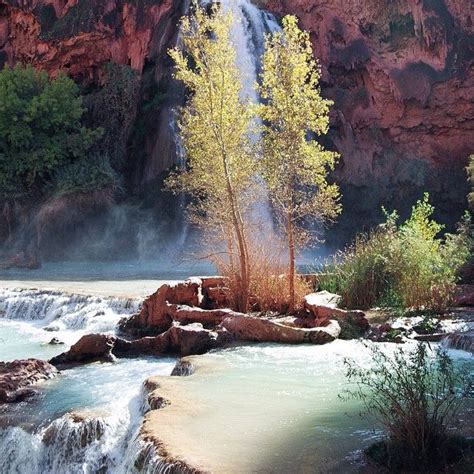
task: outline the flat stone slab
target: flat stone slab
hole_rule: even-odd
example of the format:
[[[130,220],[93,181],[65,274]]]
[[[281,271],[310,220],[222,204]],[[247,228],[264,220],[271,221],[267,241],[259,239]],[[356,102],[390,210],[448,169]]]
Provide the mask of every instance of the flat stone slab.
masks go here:
[[[332,319],[325,327],[301,328],[288,326],[267,319],[243,315],[235,314],[222,320],[221,327],[225,329],[236,339],[242,341],[289,343],[295,344],[300,343],[324,344],[335,340],[339,335],[341,330],[340,325]]]

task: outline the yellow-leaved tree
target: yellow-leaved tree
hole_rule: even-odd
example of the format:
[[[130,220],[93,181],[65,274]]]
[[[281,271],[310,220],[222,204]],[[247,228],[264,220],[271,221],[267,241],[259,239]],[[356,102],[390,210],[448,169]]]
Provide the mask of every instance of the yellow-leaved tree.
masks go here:
[[[283,20],[283,31],[270,34],[267,38],[262,62],[261,83],[259,91],[264,102],[260,109],[263,122],[261,172],[267,184],[270,198],[278,212],[281,226],[287,238],[289,264],[288,268],[290,311],[295,308],[295,259],[297,249],[308,243],[312,236],[304,224],[306,219],[321,220],[334,219],[341,210],[338,201],[339,191],[337,185],[328,183],[327,178],[329,170],[333,169],[338,154],[324,149],[313,137],[327,133],[329,122],[329,108],[332,102],[321,97],[319,85],[320,69],[313,55],[309,34],[300,30],[295,16],[285,16]]]
[[[213,4],[209,13],[194,3],[191,16],[182,18],[180,27],[183,47],[170,50],[170,54],[176,64],[175,77],[184,83],[189,94],[187,102],[180,112],[178,126],[187,157],[187,171],[170,176],[168,183],[174,191],[189,193],[193,198],[189,209],[192,218],[201,228],[218,236],[220,241],[225,241],[228,260],[236,280],[235,305],[239,311],[248,310],[250,272],[249,253],[246,234],[245,215],[253,201],[256,181],[255,176],[256,161],[252,157],[252,144],[250,138],[254,121],[254,108],[242,96],[242,82],[236,62],[236,53],[231,37],[232,15],[223,11],[217,4]]]

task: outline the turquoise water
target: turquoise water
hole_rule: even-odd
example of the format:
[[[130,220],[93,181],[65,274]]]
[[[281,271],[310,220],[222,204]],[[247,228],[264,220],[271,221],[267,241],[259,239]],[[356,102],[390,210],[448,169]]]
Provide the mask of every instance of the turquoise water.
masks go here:
[[[298,346],[266,345],[244,346],[204,355],[201,359],[205,367],[189,377],[183,377],[176,388],[179,409],[173,427],[166,427],[164,441],[170,440],[173,448],[178,444],[179,453],[201,466],[211,466],[212,472],[331,472],[335,473],[358,472],[365,467],[361,451],[380,437],[382,432],[374,421],[360,416],[363,407],[356,400],[344,401],[339,397],[347,387],[343,362],[345,357],[354,358],[359,365],[366,366],[371,363],[370,353],[359,341],[338,341],[322,346],[302,345]],[[456,359],[468,362],[474,371],[474,359],[462,351],[452,351]],[[383,344],[384,351],[393,351],[396,346],[392,344]],[[473,402],[464,414],[472,418],[474,406]]]
[[[129,472],[125,458],[137,433],[146,398],[142,390],[144,380],[151,375],[169,375],[175,363],[174,357],[122,359],[114,363],[94,363],[62,371],[56,378],[37,384],[38,394],[28,401],[0,406],[0,470],[1,474],[84,473],[102,470],[106,472]],[[47,291],[23,291],[1,290],[0,296],[0,359],[4,361],[33,357],[47,359],[65,350],[86,332],[114,332],[118,320],[125,315],[133,313],[137,307],[136,302],[127,299],[91,297]],[[52,337],[65,341],[64,345],[48,345]],[[45,327],[54,330],[46,332]]]

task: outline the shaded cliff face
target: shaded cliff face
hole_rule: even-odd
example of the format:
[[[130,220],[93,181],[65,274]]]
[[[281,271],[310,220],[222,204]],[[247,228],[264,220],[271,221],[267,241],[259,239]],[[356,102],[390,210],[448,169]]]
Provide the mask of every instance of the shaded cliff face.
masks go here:
[[[6,255],[23,251],[47,258],[74,258],[76,254],[119,258],[138,254],[141,239],[158,239],[161,221],[169,234],[178,231],[181,220],[178,207],[167,193],[160,193],[164,176],[177,159],[174,131],[170,125],[171,110],[182,100],[182,90],[171,78],[171,63],[166,50],[176,44],[178,22],[187,7],[183,0],[0,0],[0,65],[30,64],[47,71],[52,78],[63,72],[72,77],[81,87],[91,126],[106,126],[93,117],[102,115],[93,109],[98,95],[108,80],[108,63],[131,66],[138,80],[138,94],[129,100],[137,102],[128,107],[127,123],[116,124],[122,136],[115,148],[124,161],[116,165],[116,170],[123,178],[125,189],[121,196],[104,196],[104,190],[86,194],[81,193],[67,196],[25,197],[14,200],[0,201],[0,242]],[[117,200],[126,202],[117,206]]]
[[[405,209],[426,190],[430,192],[439,209],[439,217],[448,222],[455,221],[466,206],[466,176],[463,168],[474,149],[474,109],[472,101],[474,86],[473,52],[474,48],[473,24],[474,10],[469,0],[270,0],[264,5],[278,14],[297,14],[303,28],[310,31],[315,53],[321,62],[324,95],[334,100],[329,144],[336,148],[342,155],[336,176],[342,185],[344,212],[339,226],[349,231],[364,224],[371,224],[382,217],[379,211],[381,204]]]

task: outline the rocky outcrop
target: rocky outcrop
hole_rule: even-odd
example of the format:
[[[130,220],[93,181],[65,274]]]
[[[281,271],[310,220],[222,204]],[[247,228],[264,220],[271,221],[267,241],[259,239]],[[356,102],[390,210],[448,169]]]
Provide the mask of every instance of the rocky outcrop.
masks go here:
[[[309,311],[316,320],[315,325],[323,325],[332,318],[337,320],[341,324],[343,339],[350,339],[357,335],[357,337],[361,336],[365,331],[369,329],[370,325],[364,313],[358,310],[345,310],[338,307],[341,300],[341,296],[325,291],[321,291],[316,293],[312,293],[304,297],[304,308]]]
[[[110,362],[114,360],[112,350],[116,340],[116,337],[104,334],[90,334],[84,336],[67,351],[57,356],[53,357],[49,362],[55,366],[60,366],[83,363],[96,362],[94,361]]]
[[[340,331],[340,325],[335,321],[330,321],[325,327],[301,328],[284,325],[264,318],[254,317],[243,315],[232,315],[223,320],[220,326],[224,328],[238,340],[246,341],[263,342],[290,343],[288,344],[301,343],[323,344],[334,341],[339,335]]]
[[[192,278],[182,282],[162,285],[159,289],[145,300],[139,313],[121,322],[120,329],[125,333],[131,335],[155,335],[167,330],[172,326],[173,320],[184,324],[196,322],[209,326],[214,326],[220,323],[229,313],[230,309],[207,309],[199,306],[216,307],[220,305],[221,300],[213,300],[213,294],[208,291],[218,287],[217,277],[211,278]]]
[[[334,101],[328,144],[342,154],[335,176],[342,186],[342,201],[344,212],[339,221],[339,228],[351,234],[382,219],[380,205],[407,210],[423,191],[430,191],[440,217],[447,222],[458,220],[466,206],[467,187],[464,167],[474,148],[474,108],[470,99],[474,85],[473,52],[474,25],[471,2],[466,0],[267,0],[259,2],[276,13],[297,15],[303,28],[310,32],[315,54],[321,62],[323,95]]]
[[[31,386],[41,381],[53,378],[58,374],[57,369],[52,365],[45,361],[34,359],[28,359],[24,360],[16,360],[12,362],[0,362],[0,403],[18,402],[36,393]]]

